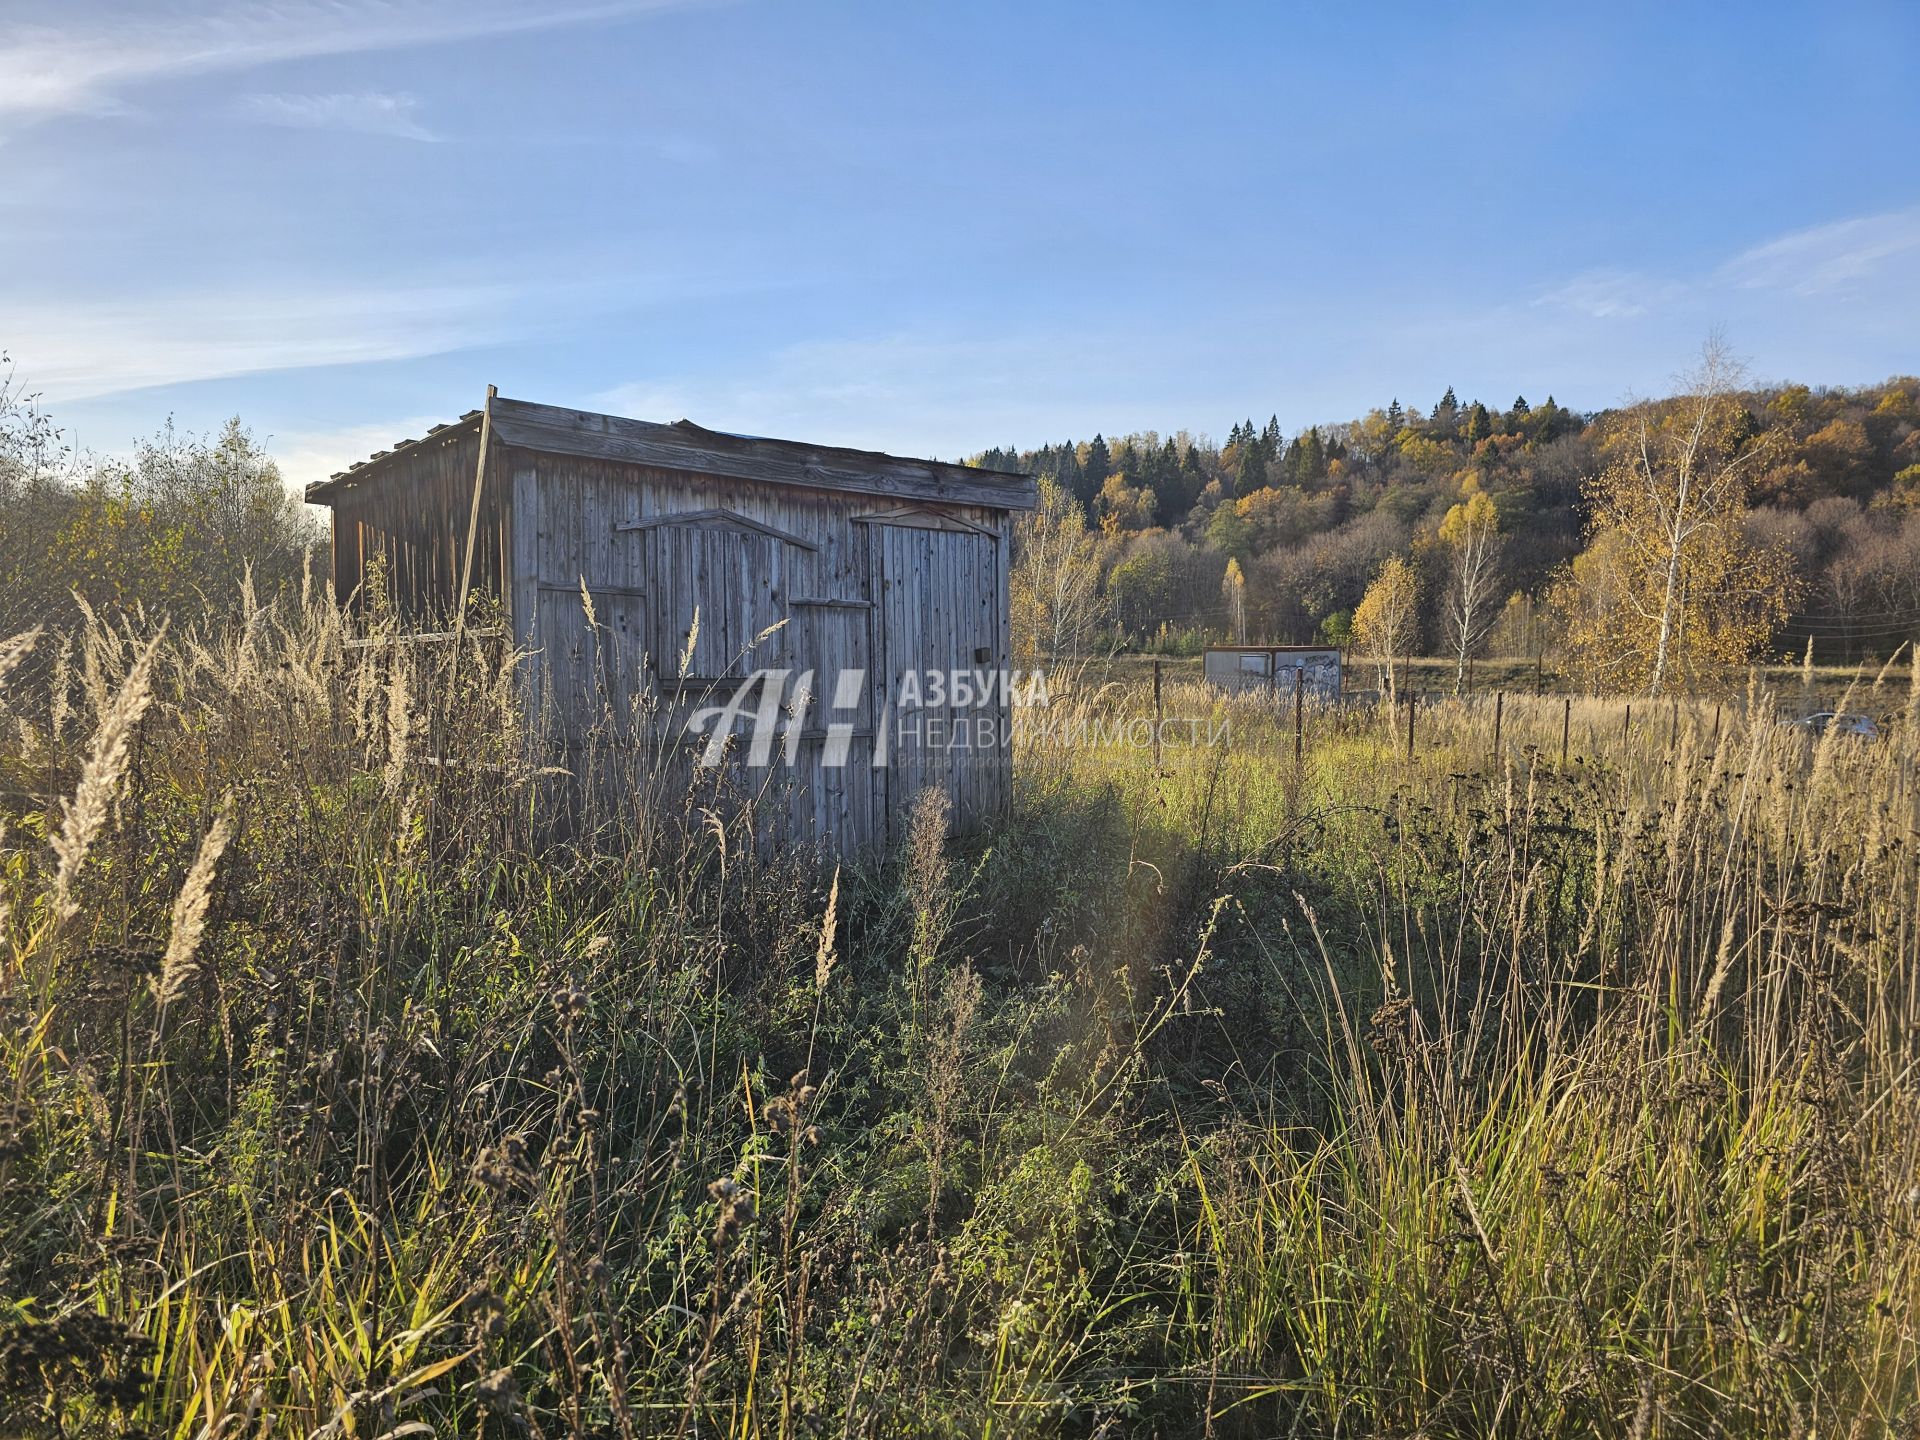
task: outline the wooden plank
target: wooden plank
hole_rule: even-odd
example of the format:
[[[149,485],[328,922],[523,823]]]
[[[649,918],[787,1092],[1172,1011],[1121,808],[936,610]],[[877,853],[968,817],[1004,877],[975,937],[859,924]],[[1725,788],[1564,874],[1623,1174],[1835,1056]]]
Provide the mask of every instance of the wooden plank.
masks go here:
[[[342,642],[343,648],[351,650],[366,649],[378,649],[452,642],[460,638],[462,631],[410,632],[378,637],[350,639]],[[463,633],[474,638],[490,638],[499,637],[507,633],[500,627],[470,627]]]
[[[505,528],[507,560],[504,566],[509,624],[515,648],[525,652],[538,651],[540,524],[539,474],[531,463],[515,463],[512,473],[509,511]],[[525,671],[519,678],[521,701],[532,721],[527,743],[537,746],[542,712],[546,656],[533,652]]]
[[[617,533],[642,532],[663,526],[682,525],[701,525],[728,526],[746,529],[806,550],[818,550],[817,544],[784,530],[726,508],[709,508],[698,510],[657,515],[645,519],[617,522],[613,528]]]
[[[944,531],[953,531],[992,535],[993,531],[973,521],[951,513],[943,513],[919,507],[896,507],[888,510],[850,516],[852,523],[865,524],[886,524],[905,527]]]
[[[492,439],[490,422],[492,405],[497,393],[496,388],[490,384],[487,389],[486,400],[482,415],[474,480],[456,603],[454,624],[456,634],[464,628],[471,584],[474,551],[480,535],[480,521],[488,457]],[[459,658],[457,652],[452,662],[456,677]]]
[[[641,586],[603,585],[589,583],[588,589],[595,595],[605,594],[645,599],[653,594],[653,587]],[[543,593],[562,593],[570,595],[577,601],[580,595],[581,583],[577,580],[571,584],[540,583],[536,588]]]
[[[1032,509],[1037,502],[1037,487],[1032,478],[941,463],[777,441],[728,436],[690,426],[663,426],[501,398],[494,408],[492,426],[507,443],[530,449],[782,485],[984,506],[999,509]]]

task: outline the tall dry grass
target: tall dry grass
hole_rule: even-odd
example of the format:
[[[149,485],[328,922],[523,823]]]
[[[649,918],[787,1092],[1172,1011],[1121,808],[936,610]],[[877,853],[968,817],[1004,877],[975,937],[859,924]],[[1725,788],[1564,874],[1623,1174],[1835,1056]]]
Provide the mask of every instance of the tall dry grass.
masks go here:
[[[1920,1320],[1916,680],[1885,674],[1872,703],[1903,717],[1885,743],[1810,742],[1771,723],[1763,695],[1626,716],[1624,703],[1577,704],[1563,764],[1557,700],[1507,705],[1498,746],[1479,700],[1422,710],[1409,759],[1401,715],[1309,711],[1296,766],[1290,706],[1170,687],[1168,712],[1229,719],[1227,744],[1147,746],[1034,736],[1018,754],[1016,815],[989,840],[956,850],[930,797],[902,854],[826,869],[755,843],[755,784],[668,781],[611,723],[560,753],[523,723],[524,667],[483,634],[456,657],[317,607],[250,610],[220,634],[155,634],[125,623],[0,647],[54,656],[28,687],[0,687],[0,1429],[20,1434],[168,1436],[1138,1434],[1902,1434],[1914,1425]],[[1144,714],[1142,687],[1057,696],[1062,719]],[[614,781],[569,789],[553,769],[581,755]]]

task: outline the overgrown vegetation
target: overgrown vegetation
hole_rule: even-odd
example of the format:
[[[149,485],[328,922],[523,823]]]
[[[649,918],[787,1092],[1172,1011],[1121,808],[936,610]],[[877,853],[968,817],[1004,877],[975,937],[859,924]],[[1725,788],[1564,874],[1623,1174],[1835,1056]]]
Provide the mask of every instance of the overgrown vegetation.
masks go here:
[[[690,826],[610,809],[557,838],[515,717],[512,658],[351,637],[329,606],[281,603],[211,634],[106,621],[0,645],[0,1080],[1,1430],[38,1435],[1528,1435],[1907,1435],[1920,1417],[1919,676],[1883,676],[1874,708],[1901,714],[1888,740],[1782,731],[1761,703],[1576,707],[1562,764],[1560,701],[1510,702],[1500,717],[1459,703],[1424,711],[1414,759],[1390,717],[1315,712],[1295,770],[1290,714],[1174,686],[1168,711],[1230,722],[1224,746],[1076,745],[1074,719],[1137,710],[1139,690],[1058,695],[1060,722],[1018,755],[1016,815],[997,833],[950,851],[934,796],[900,855],[839,874],[756,853],[717,790],[689,797]]]
[[[170,421],[126,458],[79,454],[4,353],[0,351],[0,632],[11,634],[34,624],[77,625],[81,620],[75,591],[105,611],[143,609],[153,617],[209,615],[237,605],[244,579],[262,599],[300,591],[308,553],[325,535],[312,513],[284,484],[277,466],[237,417],[215,438],[182,433]]]

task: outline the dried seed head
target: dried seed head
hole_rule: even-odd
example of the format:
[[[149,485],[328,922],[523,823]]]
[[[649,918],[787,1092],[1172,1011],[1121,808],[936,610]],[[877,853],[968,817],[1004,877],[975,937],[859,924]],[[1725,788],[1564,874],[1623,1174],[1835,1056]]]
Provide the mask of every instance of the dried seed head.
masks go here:
[[[204,931],[216,867],[233,833],[233,800],[230,793],[200,846],[174,907],[169,941],[154,990],[156,1002],[164,1006],[180,996],[197,971],[197,955]]]
[[[139,654],[122,685],[106,705],[75,794],[64,808],[60,832],[50,843],[59,862],[55,876],[53,910],[60,922],[69,919],[79,908],[71,898],[72,885],[95,839],[104,827],[130,763],[133,737],[152,700],[151,673],[164,630]]]

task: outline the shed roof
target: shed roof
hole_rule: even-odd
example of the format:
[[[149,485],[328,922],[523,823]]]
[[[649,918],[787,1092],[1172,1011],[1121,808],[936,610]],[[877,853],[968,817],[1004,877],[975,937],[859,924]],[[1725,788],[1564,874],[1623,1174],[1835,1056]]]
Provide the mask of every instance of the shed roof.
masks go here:
[[[1031,476],[946,462],[896,457],[882,453],[712,431],[685,420],[661,424],[495,396],[491,404],[491,431],[498,443],[527,450],[787,485],[1012,509],[1032,509],[1036,503],[1036,485]],[[436,426],[421,440],[406,440],[305,489],[308,502],[331,505],[340,491],[379,476],[393,460],[423,446],[463,437],[480,423],[480,412],[473,410],[451,425]]]

